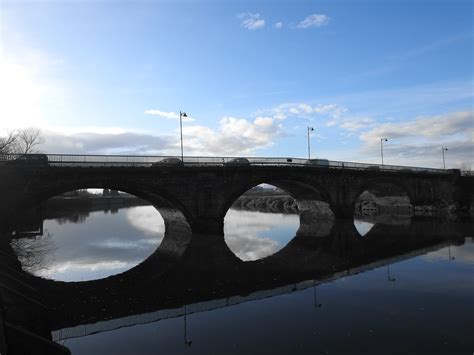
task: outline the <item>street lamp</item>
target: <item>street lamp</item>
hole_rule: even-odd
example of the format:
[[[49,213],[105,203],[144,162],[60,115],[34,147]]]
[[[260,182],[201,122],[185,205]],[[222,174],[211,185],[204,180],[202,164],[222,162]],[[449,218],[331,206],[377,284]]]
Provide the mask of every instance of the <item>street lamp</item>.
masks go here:
[[[386,142],[389,140],[386,138],[382,138],[380,139],[381,149],[381,154],[382,168],[384,164],[383,153],[383,144],[384,140]]]
[[[181,144],[181,159],[184,164],[183,142],[182,125],[182,117],[188,117],[186,113],[180,111],[179,118],[180,116],[180,126]]]
[[[309,126],[307,128],[307,134],[308,150],[308,159],[312,159],[310,157],[310,131],[314,131],[314,128]]]
[[[442,151],[443,165],[444,169],[446,169],[445,160],[445,151],[448,151],[448,148],[442,147]]]

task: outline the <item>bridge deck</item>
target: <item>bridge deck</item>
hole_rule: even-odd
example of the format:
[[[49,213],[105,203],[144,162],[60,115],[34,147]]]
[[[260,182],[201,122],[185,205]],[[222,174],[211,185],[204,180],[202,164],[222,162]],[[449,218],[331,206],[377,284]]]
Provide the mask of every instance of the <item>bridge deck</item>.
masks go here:
[[[368,170],[409,173],[451,174],[453,169],[444,169],[420,167],[380,164],[351,162],[333,161],[322,159],[307,159],[287,157],[219,157],[185,156],[182,161],[180,156],[148,156],[114,155],[86,155],[64,154],[2,154],[0,158],[0,165],[25,166],[85,167],[134,167],[189,166],[203,167],[210,166],[233,167],[242,166],[275,166],[312,167],[332,169]],[[470,175],[470,172],[463,172],[463,175]]]

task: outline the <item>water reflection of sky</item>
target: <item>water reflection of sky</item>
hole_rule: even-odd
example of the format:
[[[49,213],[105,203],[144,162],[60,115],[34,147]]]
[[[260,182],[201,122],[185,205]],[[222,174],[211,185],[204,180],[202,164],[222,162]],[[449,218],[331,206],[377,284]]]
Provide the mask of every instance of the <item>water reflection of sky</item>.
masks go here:
[[[144,260],[158,248],[164,236],[164,222],[158,211],[152,205],[120,209],[116,213],[102,212],[90,212],[79,224],[71,221],[75,219],[44,220],[44,229],[49,236],[29,241],[33,244],[48,243],[47,255],[42,256],[41,267],[28,270],[36,275],[62,281],[82,281],[102,278],[123,272],[135,266]],[[299,215],[291,215],[245,211],[229,210],[225,220],[225,239],[231,250],[242,260],[255,260],[273,254],[285,246],[294,236],[299,226]]]
[[[87,280],[101,278],[127,270],[141,262],[154,252],[159,245],[164,235],[164,222],[158,211],[153,206],[142,206],[120,209],[117,213],[93,212],[81,223],[60,223],[56,220],[44,220],[44,228],[51,236],[49,241],[53,244],[52,253],[46,260],[46,264],[39,270],[33,272],[37,275],[58,280],[69,281]]]
[[[139,348],[141,354],[156,354],[156,348],[167,354],[181,354],[185,352],[196,354],[371,354],[464,354],[472,350],[472,297],[474,290],[473,274],[474,245],[468,237],[464,245],[447,247],[402,261],[390,263],[390,274],[397,281],[391,282],[387,281],[388,266],[383,266],[303,290],[273,297],[268,297],[219,309],[187,315],[186,323],[182,317],[163,320],[67,340],[65,344],[76,355],[98,353],[117,354],[136,354]],[[456,260],[448,260],[449,252],[456,254]],[[192,346],[185,349],[184,340],[192,341]],[[314,307],[317,302],[321,307]]]
[[[373,223],[372,223],[357,219],[354,219],[354,223],[355,227],[359,233],[362,237],[366,235],[371,229],[374,225]]]
[[[470,264],[474,265],[474,246],[473,237],[469,237],[465,239],[465,244],[461,245],[450,245],[442,249],[428,253],[424,257],[425,260],[434,262],[437,261],[449,261],[453,262]],[[473,283],[474,281],[474,274],[473,276]]]
[[[294,237],[299,226],[299,216],[295,214],[282,214],[235,210],[232,209],[226,214],[224,228],[225,240],[230,249],[242,260],[246,261],[255,260],[271,255],[284,247]]]

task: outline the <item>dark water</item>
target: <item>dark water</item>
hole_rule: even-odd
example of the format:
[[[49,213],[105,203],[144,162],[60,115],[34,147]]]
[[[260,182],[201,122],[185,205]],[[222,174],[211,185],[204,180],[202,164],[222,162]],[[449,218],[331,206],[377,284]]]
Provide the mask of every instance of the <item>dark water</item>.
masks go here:
[[[43,221],[43,235],[16,245],[43,251],[42,257],[30,263],[29,271],[44,278],[25,276],[23,281],[36,289],[35,293],[23,292],[48,305],[46,310],[33,306],[24,306],[25,312],[19,312],[14,299],[8,305],[16,310],[5,316],[42,334],[50,334],[54,340],[70,349],[73,354],[399,354],[471,354],[474,350],[474,249],[472,224],[439,220],[378,217],[332,222],[330,232],[315,236],[302,233],[298,216],[268,213],[231,210],[226,218],[225,237],[209,235],[191,235],[185,228],[166,230],[163,220],[153,207],[141,206],[117,210],[114,214],[101,211],[88,213],[87,218]],[[28,256],[27,252],[22,268],[27,269]],[[86,282],[60,282],[52,280],[77,281],[93,280]],[[18,270],[9,275],[19,279]]]

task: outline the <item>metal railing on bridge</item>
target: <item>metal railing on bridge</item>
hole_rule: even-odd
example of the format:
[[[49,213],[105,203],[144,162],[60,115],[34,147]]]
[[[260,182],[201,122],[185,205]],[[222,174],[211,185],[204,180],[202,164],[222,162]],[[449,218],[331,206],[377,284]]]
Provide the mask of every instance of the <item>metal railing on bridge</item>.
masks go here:
[[[194,156],[184,156],[183,162],[179,156],[148,156],[126,155],[89,155],[67,154],[0,154],[0,165],[25,166],[85,167],[143,167],[188,166],[285,166],[359,170],[388,171],[404,173],[452,174],[452,169],[443,169],[381,164],[351,162],[333,161],[325,159],[307,159],[287,157],[216,157]],[[472,172],[462,172],[463,175],[472,175]]]

